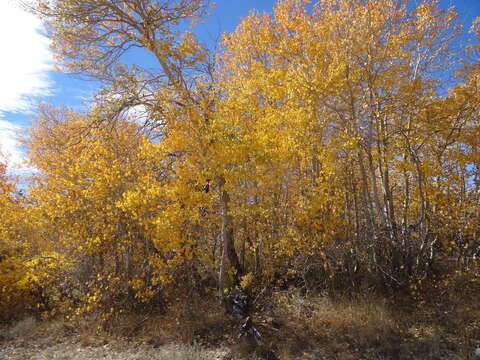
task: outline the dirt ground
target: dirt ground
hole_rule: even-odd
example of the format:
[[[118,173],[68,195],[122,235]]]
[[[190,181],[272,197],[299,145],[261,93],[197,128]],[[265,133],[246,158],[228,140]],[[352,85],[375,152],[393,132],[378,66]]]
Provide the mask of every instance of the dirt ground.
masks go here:
[[[218,360],[229,359],[229,350],[220,348],[208,350],[195,346],[185,345],[169,345],[157,346],[148,342],[119,340],[102,340],[92,343],[86,343],[83,336],[71,336],[67,338],[43,340],[45,339],[30,339],[27,341],[18,340],[12,341],[5,341],[0,344],[0,359],[5,360],[97,360],[101,359],[110,360],[212,360]]]

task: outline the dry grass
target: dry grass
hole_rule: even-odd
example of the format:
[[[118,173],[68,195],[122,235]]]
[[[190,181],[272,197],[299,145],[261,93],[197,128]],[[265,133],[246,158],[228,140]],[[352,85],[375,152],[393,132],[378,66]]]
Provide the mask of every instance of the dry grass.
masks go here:
[[[143,345],[128,346],[124,345],[120,347],[118,344],[111,345],[109,344],[97,347],[86,347],[76,343],[68,342],[59,344],[55,344],[45,347],[39,347],[32,343],[30,347],[10,346],[0,348],[0,358],[12,360],[45,360],[49,359],[68,360],[95,360],[99,359],[114,360],[211,360],[217,357],[209,351],[185,345],[172,346],[155,349],[149,348]]]
[[[207,356],[211,355],[206,351],[197,346],[185,345],[178,345],[174,346],[166,347],[160,349],[159,352],[152,357],[151,360],[209,360],[211,359]]]
[[[0,341],[0,359],[17,360],[95,360],[99,359],[112,360],[209,360],[220,359],[222,353],[226,353],[224,349],[209,350],[196,345],[180,344],[169,344],[161,345],[137,338],[124,338],[103,334],[97,334],[92,328],[88,331],[84,325],[74,329],[60,321],[37,322],[31,318],[27,318],[1,331],[5,335]]]
[[[144,313],[117,316],[105,330],[92,319],[80,319],[73,323],[52,320],[39,323],[32,318],[23,320],[2,331],[9,336],[3,336],[3,344],[0,337],[0,359],[38,359],[91,360],[95,359],[128,360],[209,360],[222,359],[229,351],[221,346],[226,340],[225,333],[229,326],[228,322],[217,303],[213,301],[191,298],[192,303],[180,302],[165,315]]]
[[[14,339],[20,337],[25,337],[29,335],[38,326],[36,320],[32,317],[28,317],[21,320],[16,323],[12,326],[1,330],[0,333],[0,338],[9,339]]]
[[[387,342],[388,343],[399,334],[398,323],[384,301],[361,298],[354,300],[338,299],[334,301],[326,297],[316,297],[307,299],[284,292],[276,294],[274,300],[273,316],[281,319],[282,326],[277,332],[277,336],[282,338],[278,351],[282,359],[316,358],[337,359],[344,359],[355,358],[366,350],[372,348],[377,349]]]
[[[136,314],[126,315],[119,317],[113,322],[109,333],[123,337],[141,339],[157,346],[172,343],[194,343],[210,347],[219,345],[225,341],[231,327],[230,321],[225,316],[217,301],[210,299],[204,299],[190,298],[191,302],[190,304],[180,301],[170,308],[168,312],[164,315],[156,314],[144,314],[140,315]]]
[[[358,359],[375,360],[416,359],[447,360],[474,359],[473,350],[480,345],[480,306],[475,297],[449,297],[443,296],[421,306],[411,301],[390,301],[374,296],[359,296],[355,299],[338,297],[334,300],[325,296],[302,297],[284,290],[264,299],[260,311],[252,314],[253,321],[263,336],[264,343],[261,347],[249,338],[238,339],[238,329],[224,316],[216,301],[193,299],[190,305],[180,302],[165,315],[128,315],[117,318],[108,332],[98,333],[97,326],[85,319],[83,323],[67,324],[61,321],[38,322],[29,317],[0,331],[0,359],[23,360],[67,359],[80,360],[106,359],[139,360],[238,360],[267,359],[270,350],[281,360],[349,360]]]
[[[354,359],[382,360],[393,359],[473,359],[473,352],[478,343],[470,337],[475,333],[471,328],[468,336],[464,334],[461,321],[456,320],[454,327],[452,320],[445,322],[450,316],[457,317],[454,313],[446,314],[446,319],[431,314],[437,313],[439,309],[418,308],[413,304],[400,306],[398,302],[394,303],[374,296],[359,296],[354,299],[337,298],[333,300],[323,296],[317,296],[306,299],[287,292],[280,292],[273,296],[269,315],[282,325],[275,330],[264,321],[262,329],[279,358],[283,360],[298,359],[339,359],[343,360]],[[465,310],[473,306],[469,306],[464,309],[457,308],[457,313],[468,314]],[[462,324],[475,327],[471,321]]]
[[[387,333],[397,331],[397,323],[383,300],[360,298],[354,301],[348,300],[338,299],[334,301],[326,297],[318,297],[311,299],[293,298],[284,294],[278,298],[278,305],[301,321],[306,322],[309,328],[316,332],[321,333],[325,331],[337,333],[348,333],[358,338],[362,338],[369,339],[378,337],[379,333]]]

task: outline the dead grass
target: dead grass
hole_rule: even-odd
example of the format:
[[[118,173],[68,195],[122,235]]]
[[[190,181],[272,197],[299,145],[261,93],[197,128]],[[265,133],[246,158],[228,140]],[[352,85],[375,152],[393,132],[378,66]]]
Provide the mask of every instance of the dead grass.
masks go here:
[[[61,321],[50,321],[38,322],[30,318],[28,318],[2,330],[2,334],[9,334],[0,340],[0,359],[17,360],[95,360],[99,359],[112,360],[207,360],[222,359],[221,354],[228,352],[222,349],[206,349],[197,345],[179,344],[167,344],[161,345],[144,340],[139,337],[133,338],[122,338],[117,336],[97,333],[91,325],[88,331],[86,325],[73,328]]]
[[[211,360],[208,357],[209,353],[197,346],[187,345],[178,345],[161,348],[158,353],[153,356],[150,360]]]
[[[102,346],[94,347],[86,347],[74,342],[66,342],[59,344],[55,344],[45,347],[39,347],[34,343],[29,347],[11,346],[7,346],[0,348],[0,358],[12,360],[44,360],[48,359],[69,360],[96,360],[100,359],[113,360],[209,360],[216,359],[215,355],[210,351],[186,345],[171,346],[155,349],[139,344],[132,345],[106,344]]]
[[[37,326],[37,321],[32,317],[28,317],[17,322],[11,327],[0,330],[0,338],[10,339],[14,339],[20,337],[25,337],[29,335]]]
[[[354,300],[338,299],[334,301],[326,297],[319,296],[307,299],[285,292],[274,295],[274,307],[272,316],[281,319],[282,325],[277,336],[282,337],[278,351],[282,359],[315,358],[325,358],[330,359],[355,357],[369,349],[378,349],[400,334],[399,325],[397,320],[383,300],[360,298]]]
[[[218,346],[226,341],[231,329],[231,323],[225,316],[217,301],[210,299],[205,299],[191,298],[191,304],[180,301],[170,308],[168,312],[164,315],[156,314],[144,314],[140,315],[136,314],[125,315],[117,317],[108,332],[121,337],[140,339],[148,342],[156,346],[174,343],[176,344],[187,343],[193,343],[209,347]]]
[[[139,360],[237,360],[268,359],[268,354],[272,352],[281,360],[342,360],[357,359],[376,360],[415,359],[448,360],[474,360],[474,349],[480,345],[480,305],[475,297],[439,297],[434,301],[421,305],[411,301],[388,300],[371,295],[352,298],[338,297],[334,299],[319,295],[305,298],[288,291],[274,293],[257,306],[258,311],[252,314],[252,320],[263,336],[264,344],[260,346],[247,337],[238,338],[238,330],[232,322],[226,318],[217,303],[212,300],[193,299],[190,305],[180,302],[165,315],[144,314],[128,315],[117,318],[108,331],[98,333],[96,324],[86,320],[73,324],[57,321],[39,322],[32,318],[27,318],[0,331],[0,359],[23,360],[67,359],[80,360],[106,359]]]
[[[348,333],[357,337],[368,339],[376,337],[381,333],[392,332],[397,330],[398,326],[396,321],[383,300],[359,298],[356,300],[350,300],[338,299],[334,301],[327,297],[317,297],[310,299],[295,298],[284,294],[279,296],[278,301],[279,306],[296,317],[299,321],[305,321],[309,327],[316,332],[322,332],[326,330],[336,333]]]
[[[480,334],[480,329],[473,330],[474,324],[463,319],[462,323],[460,314],[444,314],[447,318],[451,316],[459,318],[447,320],[431,313],[437,313],[439,309],[416,307],[414,303],[409,306],[373,296],[358,296],[355,300],[338,297],[334,300],[324,296],[318,296],[303,298],[288,292],[277,292],[272,298],[272,304],[268,315],[282,325],[275,329],[268,325],[268,321],[263,321],[262,329],[279,358],[283,360],[298,359],[375,359],[379,360],[396,359],[474,359],[473,352],[477,343],[471,338],[475,331]],[[456,308],[456,312],[462,312],[463,317],[467,316],[467,309],[473,308],[471,304],[463,308]],[[470,328],[469,335],[465,335],[465,327]]]

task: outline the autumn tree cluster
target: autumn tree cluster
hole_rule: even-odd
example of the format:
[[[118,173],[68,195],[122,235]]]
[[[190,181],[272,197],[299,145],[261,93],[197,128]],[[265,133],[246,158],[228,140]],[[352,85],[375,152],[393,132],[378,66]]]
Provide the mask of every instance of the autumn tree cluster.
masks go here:
[[[382,0],[281,0],[270,13],[250,12],[233,33],[224,35],[219,51],[215,53],[197,39],[191,27],[214,11],[214,4],[206,0],[34,0],[33,8],[45,21],[60,70],[97,80],[102,86],[88,112],[81,113],[44,104],[25,139],[31,166],[37,169],[20,192],[2,166],[0,173],[0,308],[9,309],[16,298],[40,309],[69,316],[97,311],[106,320],[121,312],[164,302],[170,295],[196,292],[221,298],[232,286],[279,285],[291,283],[306,290],[371,287],[380,291],[415,290],[419,284],[449,271],[466,271],[476,275],[480,243],[480,66],[477,41],[468,42],[469,35],[479,34],[477,22],[469,29],[461,29],[454,9],[444,9],[436,1]],[[135,62],[135,54],[149,55],[149,65]]]

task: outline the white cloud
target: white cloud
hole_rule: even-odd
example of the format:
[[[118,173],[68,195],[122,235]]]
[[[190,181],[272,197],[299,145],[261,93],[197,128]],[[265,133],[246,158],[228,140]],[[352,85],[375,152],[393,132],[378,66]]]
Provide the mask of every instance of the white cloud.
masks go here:
[[[2,155],[6,157],[8,166],[14,170],[21,171],[28,171],[29,169],[25,161],[25,157],[19,146],[18,137],[22,131],[22,127],[15,125],[10,122],[4,120],[0,120],[0,151]]]
[[[146,108],[143,104],[139,104],[141,105],[136,105],[129,108],[128,109],[125,114],[128,119],[128,120],[139,123],[139,124],[143,124],[147,121],[148,117],[148,114]]]
[[[28,112],[31,108],[32,102],[36,97],[49,95],[52,83],[49,77],[49,71],[52,70],[53,57],[49,49],[49,39],[40,33],[42,29],[41,21],[31,14],[23,10],[16,0],[0,0],[0,84],[0,150],[7,158],[9,166],[16,172],[27,171],[33,171],[25,162],[25,155],[21,148],[17,138],[23,128],[7,120],[6,117],[8,112]]]
[[[30,107],[32,98],[37,96],[48,95],[51,83],[48,72],[52,69],[53,58],[49,48],[49,39],[39,32],[42,28],[41,21],[31,14],[23,10],[15,0],[0,0],[0,47],[1,51],[0,60],[0,116],[5,112],[27,111]]]

